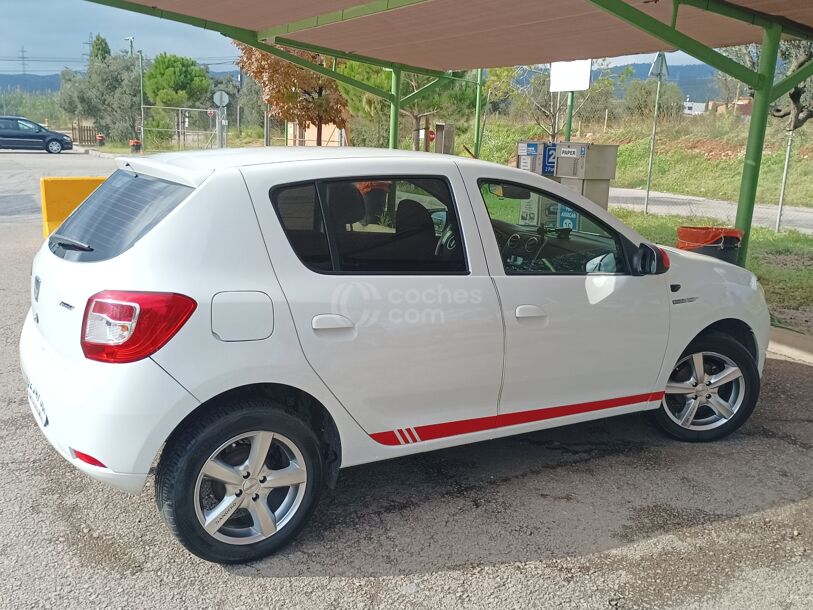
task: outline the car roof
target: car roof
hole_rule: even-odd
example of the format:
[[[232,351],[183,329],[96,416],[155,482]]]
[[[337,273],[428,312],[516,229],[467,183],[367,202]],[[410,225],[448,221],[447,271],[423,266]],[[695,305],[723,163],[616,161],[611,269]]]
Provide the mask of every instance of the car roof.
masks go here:
[[[453,160],[458,162],[466,158],[442,154],[388,149],[352,147],[271,146],[264,147],[202,150],[155,154],[144,157],[123,157],[116,159],[119,167],[172,180],[177,179],[192,186],[198,186],[213,172],[220,169],[289,162],[297,162],[315,160],[338,160],[342,159],[389,158],[435,159],[439,164]]]

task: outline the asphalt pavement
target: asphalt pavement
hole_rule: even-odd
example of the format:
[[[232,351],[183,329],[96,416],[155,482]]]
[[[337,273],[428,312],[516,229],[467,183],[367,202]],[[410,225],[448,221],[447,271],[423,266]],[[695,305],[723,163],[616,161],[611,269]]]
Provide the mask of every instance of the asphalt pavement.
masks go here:
[[[0,514],[0,608],[300,608],[304,609],[371,608],[437,609],[456,608],[810,608],[813,587],[813,367],[800,361],[769,358],[761,400],[752,419],[733,437],[711,444],[686,444],[667,439],[642,415],[633,415],[351,468],[341,472],[337,489],[324,497],[309,526],[288,550],[261,562],[229,567],[206,563],[188,554],[170,535],[156,512],[151,479],[141,495],[131,496],[111,490],[75,470],[48,445],[35,423],[26,399],[16,345],[28,305],[31,258],[43,240],[36,217],[17,216],[0,219]]]
[[[651,214],[662,215],[702,216],[719,219],[727,225],[733,225],[736,217],[737,206],[736,202],[658,192],[652,191],[650,195],[648,210]],[[807,234],[813,234],[813,207],[783,206],[781,229],[794,229]],[[620,188],[614,187],[610,189],[610,205],[640,211],[644,210],[645,191],[641,189]],[[754,210],[753,225],[772,228],[776,226],[778,211],[778,205],[756,204]]]

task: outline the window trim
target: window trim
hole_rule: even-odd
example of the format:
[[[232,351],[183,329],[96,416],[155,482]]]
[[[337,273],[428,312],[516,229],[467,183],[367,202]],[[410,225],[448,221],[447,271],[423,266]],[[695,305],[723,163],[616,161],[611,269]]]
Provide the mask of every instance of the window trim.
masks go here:
[[[321,275],[350,276],[407,276],[418,277],[467,276],[471,274],[466,243],[457,200],[454,189],[448,176],[431,174],[374,174],[370,174],[326,177],[275,185],[269,189],[269,200],[291,249],[302,264],[308,271]],[[387,181],[393,182],[414,180],[433,179],[441,181],[446,185],[451,199],[451,203],[459,230],[459,245],[462,249],[464,269],[460,271],[439,271],[427,272],[405,271],[369,271],[341,270],[339,260],[340,254],[336,242],[333,222],[323,197],[325,184],[336,182]],[[317,201],[325,228],[331,262],[332,270],[321,270],[312,268],[301,258],[291,242],[274,199],[278,190],[311,184],[316,188]]]
[[[516,273],[508,272],[505,267],[505,261],[500,257],[503,272],[505,276],[520,277],[557,277],[632,276],[629,256],[628,239],[622,234],[611,227],[604,221],[575,203],[546,189],[540,188],[516,181],[499,178],[491,178],[481,177],[477,179],[478,192],[480,201],[484,207],[489,218],[489,226],[492,219],[485,200],[482,194],[482,187],[484,183],[500,183],[527,189],[532,192],[542,195],[571,208],[586,217],[592,222],[605,229],[615,242],[623,262],[624,270],[613,272],[586,272],[581,273],[537,272],[532,271]],[[496,240],[492,226],[490,235]]]

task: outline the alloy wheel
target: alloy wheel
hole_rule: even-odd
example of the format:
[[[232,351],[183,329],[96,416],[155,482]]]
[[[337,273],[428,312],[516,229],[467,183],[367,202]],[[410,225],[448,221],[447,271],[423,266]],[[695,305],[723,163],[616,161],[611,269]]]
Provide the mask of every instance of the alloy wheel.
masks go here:
[[[704,351],[687,355],[678,362],[669,379],[662,404],[668,417],[682,428],[689,430],[709,430],[723,425],[733,417],[743,403],[746,389],[743,374],[739,367],[728,357],[718,353]]]
[[[241,545],[256,543],[276,534],[294,517],[302,503],[307,484],[307,470],[301,450],[288,437],[268,431],[252,431],[232,438],[216,449],[205,462],[198,476],[195,488],[195,510],[200,524],[209,535],[225,543]]]

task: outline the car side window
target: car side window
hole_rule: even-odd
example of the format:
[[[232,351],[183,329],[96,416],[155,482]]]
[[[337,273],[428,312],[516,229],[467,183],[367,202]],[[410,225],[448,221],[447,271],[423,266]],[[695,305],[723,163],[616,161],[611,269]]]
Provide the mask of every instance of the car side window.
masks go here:
[[[0,118],[0,130],[9,130],[16,129],[16,125],[12,120],[8,119],[4,119]]]
[[[501,255],[506,274],[577,275],[604,273],[626,273],[626,263],[619,236],[608,226],[572,204],[531,188],[497,180],[481,180],[478,185],[491,220],[491,224]]]
[[[22,131],[33,133],[38,131],[40,129],[36,125],[27,121],[17,120],[18,128]]]
[[[272,204],[276,211],[285,232],[293,249],[302,262],[311,269],[318,271],[332,271],[332,261],[321,208],[314,183],[281,187],[271,191]]]

